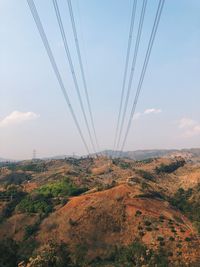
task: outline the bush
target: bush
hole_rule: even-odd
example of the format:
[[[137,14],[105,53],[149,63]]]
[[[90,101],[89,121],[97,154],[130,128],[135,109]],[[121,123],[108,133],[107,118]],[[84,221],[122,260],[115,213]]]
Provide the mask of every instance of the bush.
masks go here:
[[[30,237],[38,231],[40,222],[39,221],[34,224],[32,225],[25,226],[24,232],[25,232],[24,236],[24,240],[28,239]]]
[[[38,199],[33,199],[31,195],[30,195],[21,200],[21,202],[16,206],[17,210],[21,212],[34,213],[43,213],[47,214],[52,211],[53,208],[51,202],[47,199],[45,199],[42,195],[38,195],[37,198]]]
[[[19,185],[25,181],[27,181],[31,179],[31,175],[23,173],[14,173],[16,172],[9,174],[5,176],[5,177],[0,180],[0,182],[5,184],[8,185],[12,184]]]
[[[11,239],[0,240],[0,256],[1,254],[0,261],[0,266],[3,267],[12,267],[17,266],[17,251],[18,247],[16,243],[16,242]]]
[[[200,191],[200,186],[198,185],[195,191],[195,188],[193,189],[184,190],[183,188],[178,189],[174,196],[169,200],[170,204],[177,208],[187,216],[194,224],[199,232],[200,234],[200,202],[198,196],[200,195],[198,195]],[[175,220],[176,219],[178,222],[183,223],[182,219],[177,220],[178,219],[176,216]],[[197,195],[197,198],[192,198],[193,193]]]
[[[179,168],[184,166],[186,162],[184,161],[186,160],[178,160],[174,162],[173,162],[168,165],[162,164],[158,167],[156,167],[156,172],[157,174],[164,173],[171,173],[175,171]]]
[[[157,240],[160,241],[164,241],[164,238],[162,236],[158,236]]]
[[[38,266],[47,267],[65,267],[72,266],[71,263],[67,246],[63,243],[59,244],[53,242],[49,242],[49,243],[45,245],[40,249],[36,255],[29,260],[29,265],[27,266],[34,267],[40,267]]]
[[[137,210],[135,214],[136,217],[140,216],[141,214],[142,216],[142,212],[139,210]]]
[[[146,246],[137,241],[136,241],[129,246],[123,248],[118,251],[117,262],[118,262],[122,265],[119,266],[141,266],[147,263],[149,260],[151,256],[151,253],[149,253],[148,255]],[[130,264],[131,262],[131,265],[127,265]]]
[[[147,226],[150,226],[152,223],[149,221],[147,220],[143,223]]]
[[[186,237],[185,240],[187,242],[191,242],[192,240],[192,238],[188,237]]]
[[[71,183],[68,179],[62,179],[64,180],[48,184],[43,186],[38,189],[37,190],[38,193],[48,198],[56,197],[61,196],[74,196],[79,195],[82,193],[83,193],[89,189],[85,188],[80,188]]]
[[[11,216],[16,207],[20,202],[26,194],[24,192],[20,191],[17,191],[16,189],[15,193],[15,197],[13,197],[12,201],[8,202],[6,206],[4,208],[1,213],[0,220],[2,221],[7,218]],[[9,196],[10,192],[8,188],[7,194],[8,194]]]
[[[160,215],[159,218],[160,222],[164,222],[165,218],[163,215]]]
[[[152,173],[142,170],[137,170],[137,174],[141,176],[143,178],[147,180],[154,181],[155,179],[155,178]]]
[[[30,171],[40,173],[38,172],[42,172],[46,170],[46,167],[44,162],[40,163],[42,162],[34,163],[33,162],[28,164],[23,165],[17,164],[19,163],[15,164],[15,163],[8,165],[8,169],[12,171],[16,171],[20,170],[25,172],[26,171]]]
[[[165,242],[164,241],[160,241],[160,246],[165,246]]]
[[[123,161],[119,159],[113,159],[112,162],[114,165],[118,166],[123,169],[127,169],[131,168],[131,163]]]

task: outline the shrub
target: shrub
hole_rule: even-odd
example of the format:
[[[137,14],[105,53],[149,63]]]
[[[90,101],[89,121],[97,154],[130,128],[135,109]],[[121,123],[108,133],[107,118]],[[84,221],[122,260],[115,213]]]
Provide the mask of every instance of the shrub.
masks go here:
[[[63,243],[59,244],[53,242],[49,242],[49,243],[43,246],[38,252],[35,256],[30,259],[29,264],[28,266],[33,267],[37,267],[41,266],[46,267],[66,267],[71,266],[71,262],[67,246]]]
[[[34,223],[36,224],[25,226],[24,232],[25,232],[24,236],[24,240],[28,239],[31,235],[32,236],[38,229],[39,227],[39,222]]]
[[[188,237],[187,238],[186,236],[185,241],[188,242],[192,241],[192,238]]]
[[[3,267],[10,267],[17,266],[17,253],[18,247],[16,243],[16,242],[11,239],[0,240],[0,256],[1,254],[0,261],[0,266]]]
[[[34,163],[33,162],[28,164],[23,165],[17,164],[19,163],[15,164],[15,163],[8,165],[8,169],[13,171],[17,171],[20,170],[25,172],[26,171],[39,172],[37,173],[42,172],[46,170],[46,167],[44,162],[40,163],[42,162]]]
[[[14,185],[19,185],[25,181],[27,181],[31,179],[31,175],[24,173],[17,173],[13,172],[13,173],[7,175],[3,178],[0,181],[0,182],[5,184],[7,185],[16,184]]]
[[[173,227],[171,230],[172,233],[176,233],[177,232]]]
[[[176,247],[178,248],[182,248],[182,245],[181,244],[177,244]]]
[[[164,241],[160,241],[160,246],[165,246],[165,242]]]
[[[173,225],[174,223],[174,221],[170,219],[168,222],[169,225]]]
[[[77,226],[78,225],[77,221],[74,220],[70,218],[69,220],[69,224],[72,226]]]
[[[139,234],[140,237],[142,237],[146,234],[142,231],[140,231]]]
[[[164,238],[162,236],[158,236],[157,240],[160,241],[164,241]]]
[[[169,252],[166,254],[170,257],[174,256],[173,255],[173,252]]]
[[[137,210],[135,214],[136,217],[141,215],[143,213],[139,210]]]
[[[160,214],[159,219],[162,223],[165,219],[166,218],[162,215],[161,216]]]
[[[198,185],[195,191],[195,188],[193,189],[184,190],[183,188],[180,188],[170,200],[169,200],[171,204],[177,208],[187,216],[194,224],[195,225],[200,234],[200,203],[199,198],[200,186]],[[180,218],[177,217],[175,218],[178,222],[183,223],[183,220]],[[192,195],[197,195],[197,198],[192,198],[191,199]]]
[[[116,257],[115,261],[119,263],[120,265],[118,266],[141,266],[145,264],[150,260],[151,256],[151,252],[148,254],[146,246],[137,241],[136,241],[127,247],[121,248],[117,251],[116,252]]]
[[[178,160],[169,164],[169,165],[162,164],[158,167],[156,167],[156,172],[157,174],[164,173],[171,173],[175,171],[179,168],[184,166],[186,162],[184,161],[186,160],[181,159],[183,160]]]
[[[143,223],[147,226],[150,226],[152,223],[149,221],[147,220]]]
[[[37,190],[38,193],[48,198],[62,196],[74,196],[79,195],[84,192],[88,190],[87,188],[80,188],[71,183],[68,179],[62,179],[64,180],[48,184],[43,186],[38,189]]]
[[[137,170],[137,174],[141,176],[143,178],[147,180],[154,181],[155,179],[155,178],[152,173],[142,170]]]
[[[16,191],[15,193],[15,197],[8,203],[7,204],[2,211],[1,216],[1,220],[5,220],[3,219],[10,217],[18,204],[23,198],[26,194],[24,192],[20,191]],[[9,190],[7,192],[9,195]]]
[[[41,195],[37,195],[37,199],[33,199],[31,195],[30,195],[21,200],[21,202],[16,206],[17,210],[21,212],[34,213],[43,213],[47,214],[52,211],[53,208],[51,202],[47,199],[46,199]]]

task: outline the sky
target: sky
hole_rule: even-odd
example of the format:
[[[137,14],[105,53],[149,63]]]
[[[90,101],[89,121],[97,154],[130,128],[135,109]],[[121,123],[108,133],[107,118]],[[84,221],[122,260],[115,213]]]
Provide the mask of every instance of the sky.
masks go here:
[[[27,4],[26,0],[0,0],[0,153],[0,157],[12,159],[30,159],[35,149],[38,157],[43,157],[68,154],[87,154],[63,96]],[[199,18],[200,8],[200,0],[166,0],[147,71],[135,114],[124,150],[185,148],[200,147],[200,92],[199,88],[200,80],[200,22]],[[130,23],[132,0],[72,0],[73,8],[83,62],[99,145],[101,150],[113,148],[120,99]],[[53,6],[52,1],[48,0],[35,0],[35,3],[72,104],[86,140],[89,145],[89,139],[66,57]],[[142,35],[141,42],[126,120],[126,124],[128,119],[145,54],[157,6],[159,0],[148,0],[147,8]],[[70,50],[87,114],[89,118],[69,14],[66,0],[58,0]],[[136,20],[137,25],[142,1],[138,1]],[[133,34],[132,58],[137,27]]]

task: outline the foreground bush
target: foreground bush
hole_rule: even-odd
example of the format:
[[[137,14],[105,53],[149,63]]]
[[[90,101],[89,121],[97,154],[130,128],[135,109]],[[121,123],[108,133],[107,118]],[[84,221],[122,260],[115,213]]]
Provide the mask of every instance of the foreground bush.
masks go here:
[[[72,266],[67,247],[64,243],[58,244],[57,244],[53,242],[49,242],[49,243],[43,246],[37,253],[37,255],[36,255],[31,258],[30,259],[28,265],[27,263],[27,267],[67,267]]]

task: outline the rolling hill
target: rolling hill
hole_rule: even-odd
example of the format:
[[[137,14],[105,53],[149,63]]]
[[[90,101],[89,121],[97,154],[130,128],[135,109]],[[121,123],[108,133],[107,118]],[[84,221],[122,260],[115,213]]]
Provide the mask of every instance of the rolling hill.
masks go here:
[[[0,169],[0,230],[0,249],[10,256],[2,259],[7,260],[8,266],[52,266],[102,266],[171,266],[188,266],[195,267],[199,266],[200,260],[200,169],[199,163],[192,159],[188,160],[178,156],[176,157],[151,158],[143,160],[121,159],[112,159],[104,157],[94,158],[26,161],[10,164]],[[15,259],[15,265],[9,262],[10,258]],[[55,261],[59,261],[59,265],[55,265]]]

